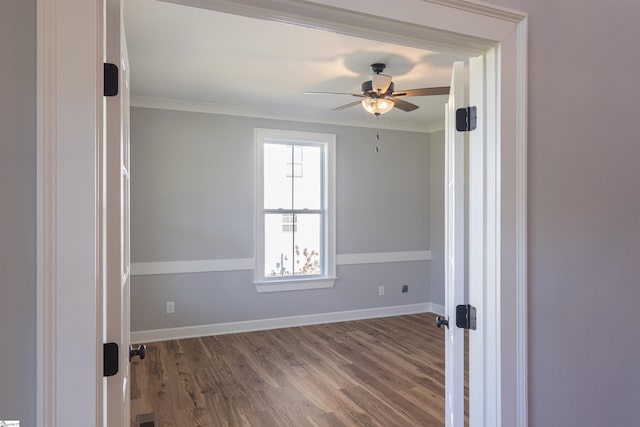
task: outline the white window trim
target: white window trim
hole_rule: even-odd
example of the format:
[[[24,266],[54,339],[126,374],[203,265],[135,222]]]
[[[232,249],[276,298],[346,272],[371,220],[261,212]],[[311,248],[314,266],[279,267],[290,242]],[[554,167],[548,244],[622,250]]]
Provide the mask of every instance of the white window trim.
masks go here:
[[[335,201],[336,191],[336,179],[335,154],[336,136],[332,134],[272,129],[255,128],[255,176],[254,225],[255,235],[254,242],[255,258],[254,284],[258,293],[328,288],[333,287],[336,279],[336,205]],[[264,192],[263,176],[264,172],[264,141],[280,142],[323,143],[325,148],[326,173],[325,180],[326,215],[324,215],[324,243],[325,271],[322,276],[304,277],[295,277],[283,279],[264,280],[264,222],[263,218]]]

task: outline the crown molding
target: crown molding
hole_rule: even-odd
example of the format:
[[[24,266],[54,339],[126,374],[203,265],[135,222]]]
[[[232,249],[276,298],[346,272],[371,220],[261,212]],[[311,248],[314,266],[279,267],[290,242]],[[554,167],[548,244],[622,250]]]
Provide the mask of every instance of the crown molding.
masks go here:
[[[512,23],[518,23],[527,17],[526,13],[512,9],[487,3],[482,1],[456,0],[422,0],[428,3],[454,8],[468,12],[482,15]]]
[[[353,10],[343,7],[343,0],[304,1],[284,0],[162,0],[164,2],[261,19],[272,20],[350,35],[370,38],[376,40],[439,51],[461,53],[468,55],[479,55],[494,44],[487,38],[470,37],[461,33],[448,32],[388,16],[388,6],[384,4],[385,13],[377,14],[372,9],[365,14],[360,10]],[[448,1],[423,1],[439,8],[451,9]],[[472,3],[464,8],[465,1],[457,0],[455,8],[465,11],[471,11]],[[492,8],[487,6],[480,7],[484,15],[491,17]]]

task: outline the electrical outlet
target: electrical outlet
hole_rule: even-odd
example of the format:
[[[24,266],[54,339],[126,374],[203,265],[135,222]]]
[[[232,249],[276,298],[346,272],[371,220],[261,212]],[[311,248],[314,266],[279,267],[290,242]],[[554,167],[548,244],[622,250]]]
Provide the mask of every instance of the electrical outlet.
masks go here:
[[[174,301],[170,301],[166,303],[166,313],[170,314],[175,312],[175,303]]]
[[[378,288],[379,294],[379,296],[383,296],[384,294],[384,286],[379,286]]]
[[[407,293],[408,291],[408,285],[402,285],[402,291],[400,292],[404,293]]]

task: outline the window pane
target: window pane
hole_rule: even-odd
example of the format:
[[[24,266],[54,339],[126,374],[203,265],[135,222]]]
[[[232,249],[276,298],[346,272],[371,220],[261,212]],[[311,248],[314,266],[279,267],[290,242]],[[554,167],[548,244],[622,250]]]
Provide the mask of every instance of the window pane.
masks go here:
[[[282,217],[282,230],[283,232],[292,233],[296,231],[297,231],[297,216],[294,214],[283,214]]]
[[[294,209],[312,209],[317,210],[321,208],[322,174],[322,148],[319,146],[294,146],[294,192],[293,196],[294,204]]]
[[[293,239],[294,233],[283,230],[287,215],[277,214],[265,214],[265,265],[264,278],[275,277],[285,277],[293,275]]]
[[[296,217],[295,250],[294,261],[295,275],[314,275],[321,274],[323,262],[321,254],[322,253],[321,242],[321,214],[298,214]]]
[[[264,144],[264,209],[291,209],[292,205],[292,174],[295,168],[292,165],[292,145],[270,144]]]

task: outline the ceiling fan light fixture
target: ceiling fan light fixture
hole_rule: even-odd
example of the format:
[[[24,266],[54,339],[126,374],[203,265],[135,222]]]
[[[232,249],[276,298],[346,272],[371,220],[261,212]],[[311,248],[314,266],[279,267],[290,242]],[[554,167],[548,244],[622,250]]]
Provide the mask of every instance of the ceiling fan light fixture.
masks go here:
[[[382,93],[383,94],[387,92],[392,82],[392,77],[388,75],[380,74],[375,74],[371,76],[371,80],[372,90],[378,93]]]
[[[384,114],[388,112],[393,109],[395,105],[393,101],[389,99],[383,98],[366,98],[362,100],[362,104],[365,110],[370,113],[376,115]]]

